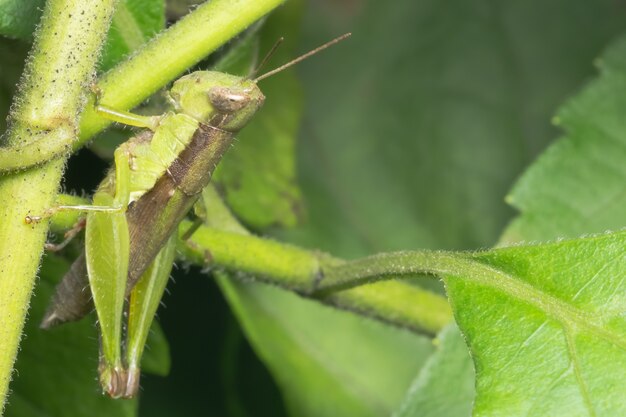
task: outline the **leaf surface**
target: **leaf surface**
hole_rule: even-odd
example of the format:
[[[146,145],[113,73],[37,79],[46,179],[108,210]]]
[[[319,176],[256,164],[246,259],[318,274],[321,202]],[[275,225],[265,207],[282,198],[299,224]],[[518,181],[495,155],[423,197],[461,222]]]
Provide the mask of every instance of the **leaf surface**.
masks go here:
[[[329,415],[348,416],[380,416],[389,415],[400,401],[409,382],[433,350],[430,340],[349,313],[337,311],[314,302],[301,299],[295,295],[263,284],[248,284],[222,277],[219,282],[255,349],[270,369],[282,391],[288,409],[293,416],[312,417]]]
[[[445,280],[457,322],[468,340],[477,372],[477,394],[474,410],[475,416],[556,416],[613,416],[626,414],[626,387],[622,382],[626,367],[626,323],[623,313],[626,307],[626,231],[533,246],[509,247],[472,255],[474,263],[481,266],[465,275],[448,276]]]
[[[164,0],[120,0],[117,5],[115,13],[113,17],[107,40],[103,57],[101,61],[101,70],[105,70],[110,68],[130,53],[136,50],[165,27],[165,4]]]
[[[159,322],[155,320],[153,322],[149,333],[141,363],[142,372],[144,372],[160,376],[166,376],[169,374],[171,367],[170,351],[168,341]]]
[[[412,417],[416,416],[425,417],[465,417],[470,416],[475,393],[474,388],[474,369],[463,338],[456,325],[452,324],[441,331],[436,340],[437,351],[432,354],[412,384],[402,405],[392,417]]]
[[[615,249],[599,243],[563,253],[561,265],[548,261],[541,269],[536,260],[523,265],[522,258],[507,259],[516,249],[506,249],[510,255],[494,257],[490,262],[508,262],[514,270],[531,272],[530,267],[544,270],[533,273],[531,285],[543,289],[552,304],[566,307],[556,309],[557,313],[573,312],[558,320],[551,318],[528,303],[510,300],[506,313],[496,317],[498,306],[490,313],[488,307],[481,307],[485,333],[477,334],[478,323],[469,317],[467,335],[479,368],[477,414],[491,415],[504,412],[503,395],[515,399],[510,415],[541,415],[558,415],[607,416],[624,414],[620,379],[626,365],[623,347],[623,323],[619,312],[624,310],[624,242],[617,240]],[[556,119],[568,134],[548,149],[526,172],[509,195],[508,201],[523,212],[509,226],[502,238],[503,242],[546,239],[621,228],[626,224],[626,215],[623,209],[626,178],[623,161],[625,144],[623,114],[626,68],[626,41],[622,39],[614,43],[598,62],[602,73],[561,108]],[[481,300],[491,296],[491,302],[500,305],[505,297],[491,290],[476,288],[469,292]],[[461,317],[472,315],[461,306],[469,301],[459,288],[455,301]],[[583,319],[577,321],[570,318],[577,311],[583,311]],[[623,236],[623,231],[612,236]]]
[[[618,229],[626,226],[626,121],[624,114],[626,102],[626,37],[613,44],[597,62],[601,71],[601,75],[565,104],[559,111],[555,120],[568,133],[553,145],[527,170],[506,200],[520,210],[521,214],[510,226],[503,237],[503,241],[550,239]]]
[[[585,0],[469,2],[456,0],[420,1],[402,0],[391,3],[371,1],[344,2],[334,7],[322,1],[311,4],[304,30],[307,48],[350,30],[355,34],[347,41],[300,65],[307,105],[299,151],[301,175],[310,214],[308,226],[289,236],[298,242],[342,256],[361,256],[380,251],[424,247],[443,249],[471,249],[493,245],[514,212],[502,200],[515,179],[556,134],[549,121],[556,107],[594,71],[590,64],[610,38],[624,29],[624,9],[611,0],[601,0],[592,4]]]

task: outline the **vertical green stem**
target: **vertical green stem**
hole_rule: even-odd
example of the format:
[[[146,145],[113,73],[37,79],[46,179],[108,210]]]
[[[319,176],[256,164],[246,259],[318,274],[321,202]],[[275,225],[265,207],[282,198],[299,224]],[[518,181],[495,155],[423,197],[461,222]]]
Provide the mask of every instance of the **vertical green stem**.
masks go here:
[[[90,83],[98,56],[110,22],[116,0],[56,0],[48,1],[22,81],[9,120],[6,142],[8,146],[23,146],[39,141],[66,141],[77,134],[78,115],[82,108],[85,88]],[[4,404],[27,309],[48,226],[46,223],[26,225],[24,219],[28,213],[40,214],[53,203],[65,162],[63,156],[34,169],[4,176],[0,180],[0,412]]]

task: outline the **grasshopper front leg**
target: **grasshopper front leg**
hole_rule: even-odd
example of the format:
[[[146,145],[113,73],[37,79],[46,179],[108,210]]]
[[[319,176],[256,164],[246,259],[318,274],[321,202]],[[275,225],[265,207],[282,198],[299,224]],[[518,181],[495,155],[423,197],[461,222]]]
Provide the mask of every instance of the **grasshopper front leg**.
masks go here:
[[[94,195],[91,205],[59,205],[49,208],[39,215],[26,215],[24,221],[26,224],[36,223],[49,218],[59,212],[66,211],[113,213],[125,212],[129,202],[130,196],[130,167],[131,153],[127,146],[122,145],[116,149],[114,155],[115,167],[115,176],[108,176],[105,182],[101,183],[95,194],[110,194],[115,198],[107,199],[102,197],[98,198]]]

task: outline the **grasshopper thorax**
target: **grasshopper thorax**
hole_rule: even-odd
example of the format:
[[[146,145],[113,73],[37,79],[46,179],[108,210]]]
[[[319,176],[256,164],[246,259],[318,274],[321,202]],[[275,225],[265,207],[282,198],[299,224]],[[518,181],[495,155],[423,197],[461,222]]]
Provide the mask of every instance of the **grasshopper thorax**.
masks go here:
[[[241,77],[213,71],[197,71],[177,80],[173,85],[170,91],[171,100],[177,112],[184,113],[205,124],[211,124],[212,120],[220,120],[220,129],[236,131],[243,127],[262,105],[265,97],[257,86],[255,82]]]

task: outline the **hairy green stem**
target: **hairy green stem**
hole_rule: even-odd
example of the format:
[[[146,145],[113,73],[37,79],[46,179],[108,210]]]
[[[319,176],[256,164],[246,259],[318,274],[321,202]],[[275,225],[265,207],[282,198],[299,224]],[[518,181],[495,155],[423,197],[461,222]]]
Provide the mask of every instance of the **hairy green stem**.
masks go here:
[[[150,41],[133,56],[103,75],[97,84],[101,92],[100,102],[121,111],[135,107],[148,97],[197,63],[262,17],[281,4],[285,0],[212,0],[201,5],[174,25]],[[74,143],[75,148],[82,146],[86,141],[109,125],[111,121],[101,117],[94,111],[93,106],[88,106],[82,118],[80,140]]]
[[[298,293],[303,296],[314,298],[333,306],[352,311],[416,331],[435,334],[452,320],[451,309],[444,297],[400,280],[392,280],[339,291],[330,291],[331,287],[325,284],[329,276],[333,286],[347,287],[352,278],[343,275],[342,268],[351,263],[327,255],[271,240],[253,236],[237,222],[213,188],[209,186],[204,192],[202,200],[205,212],[200,214],[204,216],[206,225],[197,229],[181,248],[181,253],[190,261],[250,275],[258,279]],[[185,220],[178,229],[182,237],[193,224]]]
[[[202,59],[285,1],[286,0],[214,0],[204,3],[174,25],[151,40],[127,60],[121,63],[103,75],[97,83],[101,103],[119,110],[127,110],[133,108]],[[64,154],[71,149],[78,149],[96,134],[106,128],[112,122],[96,113],[92,96],[82,116],[80,124],[80,135],[77,139],[72,136],[66,136],[64,140],[51,140],[46,136],[41,136],[34,147],[31,143],[19,143],[10,148],[0,149],[0,171],[8,171],[24,169],[34,165],[38,165]]]
[[[373,282],[400,275],[427,274],[443,277],[450,275],[460,276],[471,275],[477,272],[472,269],[473,261],[467,259],[463,253],[438,251],[400,251],[402,252],[382,253],[340,264],[324,270],[324,278],[317,287],[318,292],[332,292]]]
[[[444,297],[396,278],[408,275],[427,274],[435,275],[456,274],[466,270],[471,263],[464,255],[445,252],[420,251],[382,254],[353,261],[344,261],[319,252],[307,250],[288,244],[251,235],[233,216],[210,185],[204,192],[203,200],[208,208],[202,215],[209,226],[199,226],[194,222],[186,220],[179,225],[179,236],[185,240],[178,248],[184,260],[199,265],[206,265],[236,273],[241,273],[342,309],[351,311],[418,332],[436,334],[453,319],[449,305]],[[78,221],[78,213],[64,212],[53,216],[52,230],[62,231]],[[84,200],[77,197],[62,195],[63,201],[84,204]],[[371,285],[363,285],[374,281],[381,281]],[[190,230],[194,234],[189,238]]]
[[[305,297],[314,298],[331,305],[375,318],[389,323],[421,332],[435,334],[452,320],[451,310],[444,297],[400,280],[389,281],[363,286],[363,278],[358,274],[351,276],[344,274],[352,263],[276,241],[230,231],[223,231],[201,226],[181,249],[184,257],[194,263],[207,265],[249,275],[259,280],[296,292]],[[381,269],[377,275],[368,278],[396,278],[409,273],[432,272],[430,268],[421,269],[419,265],[407,264],[406,271],[397,271],[392,275]],[[327,276],[333,277],[333,282],[337,281],[335,277],[340,276],[343,290],[319,291],[319,287],[329,289],[324,285]],[[180,226],[181,235],[193,224],[186,220]],[[357,288],[347,289],[349,285]]]
[[[9,120],[9,128],[5,137],[7,145],[14,147],[27,146],[40,141],[68,143],[76,135],[78,115],[84,105],[83,94],[90,81],[114,10],[115,0],[54,0],[47,3],[29,60]],[[58,158],[35,169],[1,177],[0,183],[0,409],[4,404],[23,325],[48,226],[45,222],[35,225],[25,225],[24,218],[29,213],[41,213],[54,202],[64,164],[64,158]]]

